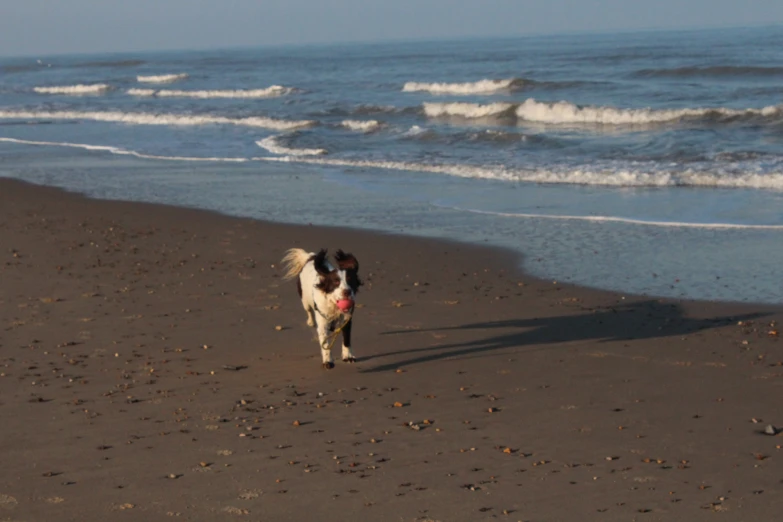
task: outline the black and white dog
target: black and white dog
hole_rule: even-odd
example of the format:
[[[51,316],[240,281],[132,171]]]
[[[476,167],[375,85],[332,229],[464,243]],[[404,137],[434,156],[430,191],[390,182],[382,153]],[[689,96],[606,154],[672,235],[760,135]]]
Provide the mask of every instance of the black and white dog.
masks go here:
[[[297,279],[297,289],[304,308],[308,315],[307,322],[308,326],[316,327],[324,368],[330,369],[334,367],[331,352],[331,347],[337,334],[341,331],[343,339],[342,348],[342,361],[347,362],[355,362],[355,358],[351,350],[351,330],[356,294],[361,283],[358,274],[359,265],[357,259],[351,254],[338,250],[334,257],[337,267],[333,267],[327,260],[327,251],[323,248],[317,253],[309,253],[302,249],[289,249],[282,261],[286,270],[285,279]]]

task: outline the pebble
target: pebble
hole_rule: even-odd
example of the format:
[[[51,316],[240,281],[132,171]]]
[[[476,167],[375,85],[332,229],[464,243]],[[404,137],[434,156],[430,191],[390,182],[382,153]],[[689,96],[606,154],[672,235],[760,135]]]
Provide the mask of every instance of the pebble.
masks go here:
[[[765,427],[764,432],[765,434],[774,436],[775,435],[781,431],[781,430],[770,424]]]

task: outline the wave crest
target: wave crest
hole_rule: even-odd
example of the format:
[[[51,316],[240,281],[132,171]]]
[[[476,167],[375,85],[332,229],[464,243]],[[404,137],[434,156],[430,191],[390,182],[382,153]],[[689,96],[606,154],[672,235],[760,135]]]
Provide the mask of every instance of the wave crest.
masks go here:
[[[38,119],[61,120],[86,120],[137,125],[195,126],[212,124],[223,125],[231,125],[264,128],[283,131],[311,127],[318,123],[311,120],[281,120],[260,116],[236,118],[221,116],[142,113],[79,111],[6,111],[0,110],[0,119]]]
[[[720,120],[753,117],[771,118],[783,116],[783,105],[769,106],[760,109],[700,108],[670,109],[627,109],[598,106],[581,106],[565,101],[551,103],[543,102],[530,98],[520,104],[502,103],[481,104],[461,102],[449,103],[423,103],[423,112],[428,117],[457,117],[470,119],[510,117],[525,122],[552,124],[632,125],[647,125],[681,121],[682,120],[710,118]]]
[[[193,91],[160,89],[162,90],[142,89],[128,89],[128,94],[138,96],[175,97],[201,99],[230,98],[247,99],[252,99],[269,98],[283,96],[295,92],[294,88],[287,87],[275,85],[262,89],[240,90],[203,90]]]
[[[340,125],[350,130],[359,132],[368,133],[374,132],[380,129],[382,125],[379,121],[375,120],[343,120]]]
[[[715,117],[719,119],[754,116],[770,117],[781,115],[781,106],[770,106],[760,109],[699,108],[673,109],[622,109],[611,107],[595,107],[589,106],[581,107],[569,102],[543,103],[529,98],[519,106],[515,111],[518,118],[525,121],[559,124],[566,123],[614,125],[641,125],[655,123],[675,122],[679,120]]]
[[[423,104],[424,112],[427,117],[449,117],[478,118],[497,117],[510,114],[515,105],[510,103],[502,103],[480,104],[460,102],[450,103],[430,103],[428,102]]]
[[[432,83],[410,82],[405,83],[401,92],[428,92],[432,94],[442,95],[451,94],[467,95],[474,94],[489,94],[504,91],[516,90],[522,87],[527,81],[520,78],[513,78],[509,79],[485,79],[474,82],[456,83]]]
[[[177,74],[155,75],[141,76],[137,76],[137,81],[141,83],[172,83],[181,80],[186,79],[190,76],[186,73],[179,73]]]
[[[597,167],[552,169],[511,169],[503,167],[477,166],[462,164],[432,164],[392,161],[352,160],[332,158],[260,158],[267,161],[287,161],[336,166],[435,173],[467,178],[551,184],[589,185],[611,187],[693,187],[716,188],[743,188],[783,190],[783,173],[756,174],[752,173],[731,174],[688,170],[683,172],[661,172],[616,168],[612,170]]]
[[[35,87],[33,89],[36,93],[45,94],[83,95],[90,94],[100,94],[106,92],[112,88],[107,84],[94,84],[90,85],[80,84],[75,85],[65,86]]]
[[[257,142],[259,146],[282,156],[254,158],[243,158],[219,157],[207,158],[151,155],[112,146],[34,141],[0,137],[0,142],[47,146],[71,147],[160,160],[229,162],[270,161],[300,163],[335,166],[350,168],[370,168],[442,174],[466,178],[475,178],[548,184],[570,184],[618,187],[640,187],[644,186],[663,187],[747,188],[783,191],[783,172],[760,174],[752,173],[726,173],[689,170],[681,172],[660,172],[617,168],[613,170],[592,166],[584,168],[517,170],[502,167],[478,166],[463,164],[431,164],[408,162],[305,157],[327,154],[324,149],[293,149],[279,143],[280,136],[273,136]],[[777,225],[761,226],[783,228]]]
[[[256,142],[257,145],[271,153],[286,156],[314,156],[327,154],[327,150],[322,148],[315,149],[301,148],[293,148],[283,145],[279,142],[282,137],[280,136],[271,136]]]

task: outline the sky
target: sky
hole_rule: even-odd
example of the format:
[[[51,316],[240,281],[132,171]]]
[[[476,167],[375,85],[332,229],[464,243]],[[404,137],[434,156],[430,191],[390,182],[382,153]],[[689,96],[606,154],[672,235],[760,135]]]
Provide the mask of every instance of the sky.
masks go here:
[[[532,35],[580,32],[620,32],[637,30],[724,27],[783,24],[783,0],[397,0],[0,0],[0,56],[19,56],[180,49],[205,49],[294,44],[420,40]]]

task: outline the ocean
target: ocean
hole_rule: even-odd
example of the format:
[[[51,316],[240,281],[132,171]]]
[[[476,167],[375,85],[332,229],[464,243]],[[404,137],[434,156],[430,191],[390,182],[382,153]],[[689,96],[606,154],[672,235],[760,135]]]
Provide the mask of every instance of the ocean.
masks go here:
[[[96,197],[167,203],[280,222],[346,226],[507,247],[523,253],[523,269],[540,278],[650,296],[773,303],[783,303],[783,26],[749,28],[546,36],[453,41],[296,46],[221,50],[0,58],[0,176],[66,188]],[[352,245],[310,245],[347,249]]]

